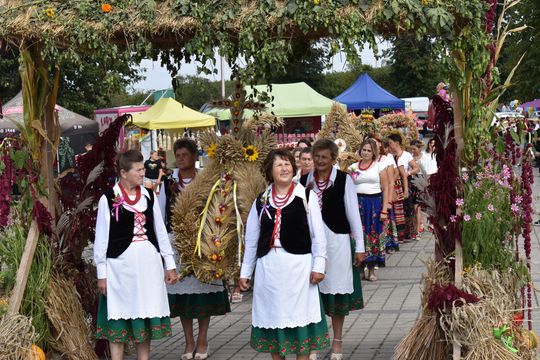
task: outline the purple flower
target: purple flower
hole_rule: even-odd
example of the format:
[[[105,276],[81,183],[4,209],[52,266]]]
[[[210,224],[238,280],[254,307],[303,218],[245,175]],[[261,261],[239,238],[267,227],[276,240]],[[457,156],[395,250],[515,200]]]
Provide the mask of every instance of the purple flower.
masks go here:
[[[458,198],[457,200],[456,198],[456,206],[463,206],[464,204],[464,200],[462,198]]]
[[[471,216],[467,214],[465,214],[463,218],[465,222],[466,221],[467,222],[471,220]]]
[[[512,204],[511,207],[511,209],[514,214],[518,214],[519,210],[519,208],[517,204]]]
[[[482,214],[478,212],[475,214],[475,218],[478,220],[481,220],[482,218]]]
[[[453,223],[455,223],[457,220],[457,216],[455,215],[451,215],[450,217],[450,221]]]
[[[477,182],[474,183],[474,187],[477,189],[480,188],[481,184],[478,180]]]
[[[495,206],[494,208],[493,204],[489,204],[487,207],[488,210],[492,212],[496,211],[495,210]]]
[[[467,181],[469,180],[469,176],[467,172],[463,172],[462,175],[462,179],[463,181]]]

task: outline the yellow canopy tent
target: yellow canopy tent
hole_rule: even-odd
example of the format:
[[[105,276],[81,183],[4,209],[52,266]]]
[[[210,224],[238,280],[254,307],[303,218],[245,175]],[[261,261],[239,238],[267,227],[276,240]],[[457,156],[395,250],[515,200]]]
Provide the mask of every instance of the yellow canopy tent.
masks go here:
[[[141,128],[153,130],[162,129],[175,129],[192,128],[211,127],[215,126],[216,122],[215,118],[210,115],[201,113],[190,108],[182,104],[171,98],[162,98],[150,108],[144,112],[132,114],[133,118],[133,124]]]

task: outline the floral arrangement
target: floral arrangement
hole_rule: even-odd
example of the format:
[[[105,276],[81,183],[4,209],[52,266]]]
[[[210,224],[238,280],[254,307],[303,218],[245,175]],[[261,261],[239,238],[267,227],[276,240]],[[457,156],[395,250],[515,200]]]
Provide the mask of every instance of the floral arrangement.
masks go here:
[[[258,131],[273,122],[266,116],[250,119],[240,125],[238,132],[219,137],[212,130],[200,134],[199,140],[210,159],[209,164],[179,196],[173,211],[173,226],[176,236],[176,245],[181,255],[182,268],[181,276],[194,275],[203,282],[210,282],[221,279],[233,280],[237,277],[243,252],[243,242],[244,226],[253,201],[259,193],[263,191],[266,185],[261,170],[262,162],[276,143],[275,136],[268,130]],[[274,125],[278,124],[277,119],[273,118]]]
[[[411,115],[403,113],[398,113],[396,114],[390,114],[379,117],[376,121],[380,124],[380,127],[382,135],[385,136],[393,131],[399,130],[402,135],[404,140],[404,145],[408,144],[411,140],[418,139],[419,135],[416,123],[414,117]]]

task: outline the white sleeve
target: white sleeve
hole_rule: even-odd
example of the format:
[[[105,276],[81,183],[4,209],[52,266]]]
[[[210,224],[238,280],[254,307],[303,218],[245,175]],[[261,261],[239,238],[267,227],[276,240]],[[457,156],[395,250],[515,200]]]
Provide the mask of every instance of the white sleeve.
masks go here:
[[[250,279],[252,276],[255,266],[257,258],[256,256],[258,243],[259,239],[260,229],[258,214],[255,201],[252,206],[246,223],[245,247],[243,261],[241,268],[240,277]]]
[[[167,231],[162,216],[158,199],[154,196],[153,210],[154,224],[154,229],[156,237],[158,242],[161,255],[164,260],[165,270],[171,270],[176,269],[176,266],[174,258],[173,252]]]
[[[359,210],[358,205],[358,199],[356,193],[355,187],[352,181],[348,175],[346,179],[344,199],[346,215],[348,221],[351,229],[351,232],[355,241],[355,252],[360,253],[365,252],[364,237],[362,224]]]
[[[164,223],[167,219],[166,218],[167,211],[166,210],[166,197],[165,186],[166,182],[162,181],[161,185],[160,186],[160,192],[157,199],[162,217]]]
[[[96,265],[98,279],[107,279],[107,260],[106,255],[108,246],[110,222],[110,216],[108,202],[106,196],[102,195],[98,204],[98,208],[95,232],[94,249],[94,261]]]
[[[313,258],[312,272],[325,273],[327,254],[327,241],[323,224],[322,216],[318,201],[317,195],[311,190],[310,191],[308,205],[308,224],[310,231],[312,246],[311,250]]]

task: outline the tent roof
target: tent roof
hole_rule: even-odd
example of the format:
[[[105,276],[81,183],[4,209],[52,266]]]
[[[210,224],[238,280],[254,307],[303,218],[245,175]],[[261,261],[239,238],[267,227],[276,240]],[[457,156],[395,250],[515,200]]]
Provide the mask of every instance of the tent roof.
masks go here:
[[[525,110],[530,107],[536,108],[540,108],[540,99],[536,99],[534,100],[520,105],[518,106],[522,108]]]
[[[194,110],[182,104],[171,98],[162,98],[155,104],[144,112],[132,114],[134,124],[142,128],[149,129],[180,129],[187,128],[210,127],[215,126],[216,121],[214,117]]]
[[[336,97],[335,100],[347,105],[348,110],[357,110],[369,108],[374,109],[388,108],[395,109],[404,109],[405,105],[405,102],[391,94],[380,86],[366,73],[364,73],[347,89],[341,94]]]
[[[58,112],[59,120],[63,136],[67,136],[77,134],[98,134],[98,123],[95,121],[55,104],[55,108]],[[2,110],[3,112],[4,118],[0,120],[0,129],[16,129],[16,127],[13,123],[14,120],[17,123],[22,124],[23,120],[23,103],[22,92],[19,92],[18,94],[4,105]]]
[[[265,85],[258,85],[254,87],[258,93],[266,92],[271,99],[273,98],[272,102],[267,104],[266,112],[273,112],[275,116],[284,118],[299,117],[320,116],[329,113],[334,101],[322,95],[317,92],[304,82],[281,84],[271,84],[271,89]],[[205,106],[203,111],[207,113],[215,116],[221,120],[230,120],[231,114],[228,109],[223,109],[213,108],[210,106]],[[244,110],[244,117],[247,118],[253,116],[253,111],[249,110]],[[253,89],[246,85],[245,90],[248,96],[253,94]]]

